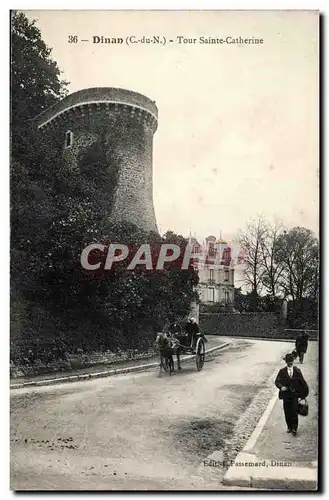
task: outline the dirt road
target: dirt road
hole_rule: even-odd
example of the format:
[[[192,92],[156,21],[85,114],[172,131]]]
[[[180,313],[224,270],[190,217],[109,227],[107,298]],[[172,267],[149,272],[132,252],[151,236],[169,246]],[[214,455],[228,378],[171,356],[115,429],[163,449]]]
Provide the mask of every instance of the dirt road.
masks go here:
[[[159,377],[156,371],[126,375],[56,386],[14,390],[11,394],[11,488],[15,490],[153,490],[208,489],[207,480],[200,470],[200,463],[212,452],[228,446],[236,423],[259,390],[267,381],[273,370],[282,364],[282,356],[291,350],[291,344],[279,342],[232,340],[232,346],[207,359],[203,371],[197,373],[194,364],[185,365],[181,373]]]

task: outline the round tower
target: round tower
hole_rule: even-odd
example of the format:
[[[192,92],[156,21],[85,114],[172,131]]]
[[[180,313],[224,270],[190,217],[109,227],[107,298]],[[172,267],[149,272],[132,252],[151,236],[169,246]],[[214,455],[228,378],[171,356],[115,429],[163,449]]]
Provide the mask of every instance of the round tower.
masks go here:
[[[71,94],[39,115],[34,120],[37,128],[47,139],[59,141],[63,151],[63,156],[68,168],[79,171],[82,157],[88,166],[88,154],[95,148],[103,151],[102,161],[105,165],[110,180],[109,205],[109,221],[114,223],[129,222],[147,231],[157,231],[157,227],[153,202],[153,169],[152,165],[153,143],[153,135],[157,129],[158,111],[154,102],[145,96],[128,90],[107,87],[85,89]]]

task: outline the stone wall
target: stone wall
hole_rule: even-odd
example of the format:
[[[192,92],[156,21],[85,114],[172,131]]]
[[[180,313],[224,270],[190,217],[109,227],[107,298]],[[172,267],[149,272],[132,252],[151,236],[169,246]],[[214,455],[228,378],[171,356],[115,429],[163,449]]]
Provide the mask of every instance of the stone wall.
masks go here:
[[[239,314],[235,313],[206,313],[204,312],[200,314],[200,329],[207,335],[213,335],[267,338],[290,339],[294,339],[305,330],[308,334],[310,340],[318,340],[319,336],[318,330],[309,330],[285,329],[281,321],[279,314],[273,313],[243,313]]]
[[[10,367],[10,375],[12,378],[16,378],[28,376],[49,375],[56,373],[64,373],[76,370],[99,366],[101,370],[102,365],[109,367],[113,364],[133,360],[147,360],[154,357],[156,353],[153,348],[149,348],[147,352],[141,352],[136,350],[120,351],[116,353],[113,353],[109,351],[103,353],[97,352],[90,354],[67,354],[65,362],[64,360],[60,360],[49,363],[44,363],[37,361],[34,365],[20,366],[11,362]]]
[[[288,338],[294,338],[294,339],[303,332],[305,331],[309,336],[309,340],[319,340],[319,331],[317,330],[311,330],[305,329],[307,330],[295,329],[285,329],[284,332],[284,336]]]
[[[109,87],[94,87],[81,90],[68,95],[59,102],[55,104],[38,115],[34,119],[35,125],[39,127],[54,119],[54,117],[64,113],[68,110],[88,103],[102,103],[106,102],[111,103],[117,103],[130,105],[145,110],[151,114],[157,119],[158,115],[157,107],[154,101],[139,93],[125,89]]]
[[[200,328],[206,335],[209,334],[235,336],[258,337],[282,337],[282,328],[279,315],[272,313],[243,313],[239,314],[235,313],[222,313],[218,314],[214,313],[200,313]]]

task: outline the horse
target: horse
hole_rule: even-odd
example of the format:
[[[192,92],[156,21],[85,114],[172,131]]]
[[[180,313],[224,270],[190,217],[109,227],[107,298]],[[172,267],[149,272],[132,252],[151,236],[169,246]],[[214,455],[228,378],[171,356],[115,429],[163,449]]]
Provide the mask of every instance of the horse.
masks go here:
[[[163,333],[158,333],[155,343],[155,345],[159,351],[160,355],[160,374],[162,367],[165,371],[167,367],[170,375],[174,369],[174,364],[173,355],[177,355],[177,364],[178,370],[181,370],[180,359],[180,347],[179,341],[170,335]]]

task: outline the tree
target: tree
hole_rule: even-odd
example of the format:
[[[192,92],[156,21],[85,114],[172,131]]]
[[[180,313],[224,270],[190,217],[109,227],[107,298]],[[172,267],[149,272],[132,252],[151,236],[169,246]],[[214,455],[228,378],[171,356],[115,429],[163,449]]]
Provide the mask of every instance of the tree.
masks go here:
[[[310,230],[300,227],[296,227],[286,232],[277,239],[275,251],[275,262],[280,264],[283,268],[280,280],[280,284],[286,296],[294,301],[309,297],[316,298],[319,286],[318,277],[319,255],[319,248],[318,241],[314,234]]]
[[[59,79],[60,72],[56,62],[51,59],[51,51],[42,39],[40,30],[36,26],[34,21],[30,22],[23,13],[12,11],[11,16],[11,162],[10,168],[11,192],[11,281],[13,290],[20,284],[33,281],[33,274],[29,277],[32,262],[35,261],[35,268],[41,267],[42,262],[37,260],[37,256],[47,238],[47,233],[54,216],[56,194],[53,189],[52,166],[57,162],[58,154],[47,147],[42,148],[34,136],[31,119],[66,94],[66,83]]]
[[[182,270],[169,265],[160,271],[150,271],[140,268],[127,272],[123,265],[112,272],[91,273],[85,270],[80,263],[81,251],[92,242],[106,245],[114,241],[127,244],[136,249],[143,243],[148,243],[157,249],[161,243],[175,243],[183,247],[187,242],[182,236],[169,232],[162,238],[156,233],[147,233],[131,224],[111,224],[108,217],[111,210],[110,188],[115,182],[115,168],[107,169],[112,160],[108,157],[101,138],[85,153],[78,158],[76,171],[67,168],[62,156],[61,144],[48,144],[34,134],[29,122],[35,115],[54,103],[66,93],[66,83],[60,81],[57,63],[50,58],[51,51],[42,40],[39,29],[22,14],[14,12],[12,16],[12,150],[11,173],[11,247],[12,341],[22,341],[25,351],[32,349],[34,358],[49,349],[58,348],[58,338],[70,351],[82,346],[84,350],[139,346],[142,339],[150,337],[169,320],[182,318],[188,313],[191,303],[196,297],[197,276],[193,269]],[[42,347],[35,353],[37,343]]]
[[[251,302],[249,294],[244,294],[242,291],[241,287],[237,288],[235,286],[234,291],[234,307],[237,311],[242,312],[251,312],[254,304]]]
[[[24,156],[30,144],[31,130],[31,119],[56,102],[67,93],[66,82],[60,80],[60,71],[56,63],[51,57],[51,50],[42,39],[41,34],[34,21],[29,21],[23,13],[12,11],[11,16],[11,123],[12,145],[12,157],[25,160]]]
[[[268,294],[261,296],[257,296],[255,301],[255,297],[251,294],[243,294],[241,288],[234,288],[234,303],[235,309],[241,312],[279,312],[281,308],[281,300]]]
[[[284,263],[275,259],[277,246],[279,239],[283,233],[283,225],[276,223],[273,225],[265,224],[263,234],[260,239],[261,255],[261,259],[262,263],[261,268],[262,284],[266,292],[273,298],[277,297],[281,291],[280,280],[282,276],[284,267]]]
[[[255,300],[260,293],[263,285],[264,269],[263,243],[266,232],[266,225],[263,218],[259,216],[259,218],[248,223],[245,229],[239,233],[238,238],[239,243],[243,251],[245,268],[244,271],[244,279],[245,283],[251,291],[252,296],[254,296]]]

